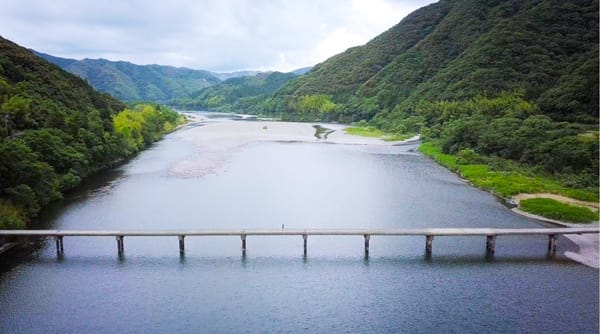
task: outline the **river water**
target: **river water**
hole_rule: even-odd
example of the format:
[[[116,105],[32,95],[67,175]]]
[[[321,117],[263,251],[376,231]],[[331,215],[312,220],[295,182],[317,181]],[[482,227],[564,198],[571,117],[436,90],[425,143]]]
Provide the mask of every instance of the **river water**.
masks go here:
[[[308,255],[303,258],[301,237],[248,237],[248,253],[242,258],[240,237],[186,238],[186,255],[180,258],[176,238],[125,238],[125,257],[117,257],[115,238],[65,238],[65,255],[58,259],[52,241],[42,242],[38,251],[22,260],[5,262],[0,277],[0,333],[258,333],[269,332],[298,333],[433,333],[529,332],[534,333],[589,333],[598,332],[598,271],[568,260],[561,253],[578,248],[561,236],[556,258],[546,257],[547,237],[498,237],[495,257],[485,257],[485,237],[435,238],[432,258],[424,257],[424,237],[371,237],[370,258],[364,258],[362,237],[322,237],[308,237]],[[254,143],[235,150],[217,170],[205,176],[179,177],[170,172],[174,163],[203,153],[184,139],[191,127],[168,136],[124,166],[95,177],[44,214],[42,228],[69,229],[193,229],[290,228],[479,227],[538,228],[538,222],[515,215],[492,196],[470,186],[456,176],[415,152],[415,146],[364,146],[315,143]]]

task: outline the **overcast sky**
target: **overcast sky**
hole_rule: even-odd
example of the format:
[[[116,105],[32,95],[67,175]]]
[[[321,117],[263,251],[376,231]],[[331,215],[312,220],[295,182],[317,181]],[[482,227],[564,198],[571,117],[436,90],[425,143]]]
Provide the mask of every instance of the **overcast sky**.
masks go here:
[[[287,71],[316,64],[350,47],[363,44],[394,25],[412,11],[437,0],[217,0],[213,1],[173,0],[104,0],[92,1],[70,0],[0,0],[0,35],[25,47],[56,56],[71,58],[100,58],[129,61],[138,64],[161,64],[219,71],[250,69]]]

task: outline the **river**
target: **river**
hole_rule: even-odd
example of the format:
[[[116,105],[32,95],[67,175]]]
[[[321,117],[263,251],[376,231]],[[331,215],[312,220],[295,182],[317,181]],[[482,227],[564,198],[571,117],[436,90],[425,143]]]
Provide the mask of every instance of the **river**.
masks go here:
[[[34,254],[4,264],[0,276],[0,333],[255,333],[259,332],[352,333],[448,332],[465,333],[498,332],[590,333],[598,331],[599,271],[576,263],[562,256],[565,250],[577,251],[577,247],[561,236],[556,257],[546,257],[547,237],[498,237],[494,257],[485,257],[485,237],[435,238],[432,258],[424,257],[424,237],[371,237],[370,258],[364,258],[362,237],[322,237],[309,237],[307,257],[302,256],[302,237],[248,237],[248,253],[242,258],[239,237],[186,238],[186,255],[180,258],[176,238],[125,238],[125,256],[118,258],[114,238],[64,238],[65,256],[58,258],[52,241],[43,242]],[[486,227],[524,228],[541,226],[536,221],[516,215],[488,193],[475,189],[452,173],[415,152],[415,146],[329,144],[323,140],[255,141],[215,151],[219,138],[198,145],[197,137],[213,126],[197,124],[172,133],[124,165],[95,177],[45,212],[41,227],[60,229],[192,229],[293,228]],[[235,124],[261,124],[243,121]],[[218,162],[207,167],[205,161]]]

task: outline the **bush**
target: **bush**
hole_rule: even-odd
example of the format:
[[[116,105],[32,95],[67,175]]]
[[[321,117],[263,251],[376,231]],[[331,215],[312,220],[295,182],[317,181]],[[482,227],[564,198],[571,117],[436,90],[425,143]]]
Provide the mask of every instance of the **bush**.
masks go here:
[[[462,165],[469,164],[485,164],[487,160],[483,157],[479,155],[472,149],[462,149],[458,154],[459,159],[458,157],[457,163]]]
[[[25,228],[25,222],[24,215],[21,209],[9,202],[8,201],[0,200],[0,229],[21,229]]]

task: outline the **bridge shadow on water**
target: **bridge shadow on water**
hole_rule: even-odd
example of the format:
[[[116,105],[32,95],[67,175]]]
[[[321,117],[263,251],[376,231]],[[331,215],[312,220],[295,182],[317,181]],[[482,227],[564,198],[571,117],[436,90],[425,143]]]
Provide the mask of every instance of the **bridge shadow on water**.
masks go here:
[[[94,267],[112,267],[116,266],[120,268],[137,267],[169,268],[176,265],[182,268],[207,267],[226,267],[230,266],[275,268],[279,267],[298,266],[312,267],[325,265],[330,266],[397,266],[444,267],[449,268],[472,267],[490,268],[508,265],[530,266],[545,265],[578,266],[581,265],[561,255],[533,256],[495,256],[483,254],[479,256],[472,255],[458,256],[439,255],[403,256],[372,256],[312,257],[308,255],[301,255],[297,257],[273,256],[263,256],[253,257],[249,255],[216,257],[212,256],[182,255],[161,256],[161,257],[138,255],[130,255],[80,256],[66,254],[51,256],[32,253],[21,253],[14,256],[0,260],[0,273],[7,272],[23,264],[30,266],[55,266],[59,271],[61,266],[71,267],[75,266]]]

